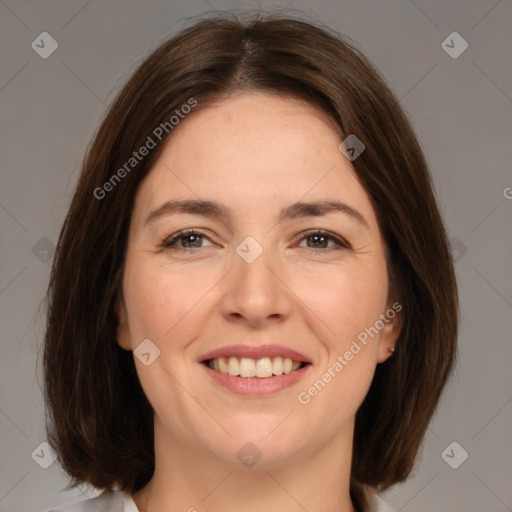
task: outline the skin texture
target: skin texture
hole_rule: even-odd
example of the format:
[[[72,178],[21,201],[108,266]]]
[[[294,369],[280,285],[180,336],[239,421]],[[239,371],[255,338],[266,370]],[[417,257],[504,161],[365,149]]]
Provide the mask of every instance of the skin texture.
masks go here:
[[[119,305],[118,344],[126,350],[134,350],[146,338],[160,348],[160,356],[148,367],[135,358],[136,368],[144,390],[155,411],[155,475],[148,485],[133,496],[141,512],[190,510],[252,512],[264,510],[355,511],[349,497],[349,478],[355,413],[369,389],[376,365],[388,359],[402,325],[399,313],[380,330],[307,405],[300,404],[296,396],[317,381],[364,329],[373,325],[394,301],[388,294],[385,248],[371,204],[348,159],[337,149],[342,139],[329,118],[298,100],[259,93],[241,94],[210,104],[188,115],[174,130],[157,162],[139,188],[131,221],[123,282],[123,301]],[[241,397],[216,384],[199,361],[209,351],[232,344],[279,344],[305,354],[312,364],[299,382],[271,396]],[[231,210],[231,219],[223,220],[182,213],[163,216],[145,225],[148,214],[169,200],[198,199],[219,202]],[[342,212],[276,222],[281,209],[299,201],[306,202],[319,200],[341,201],[355,209],[367,220],[368,227]],[[235,250],[248,235],[254,238],[264,251],[253,263],[246,263]],[[351,247],[339,247],[333,242],[316,242],[300,233],[310,229],[325,229],[345,239]],[[263,456],[253,468],[247,468],[236,455],[247,442],[252,442]],[[196,228],[203,237],[178,239],[174,248],[162,249],[162,243],[172,235],[187,228]]]

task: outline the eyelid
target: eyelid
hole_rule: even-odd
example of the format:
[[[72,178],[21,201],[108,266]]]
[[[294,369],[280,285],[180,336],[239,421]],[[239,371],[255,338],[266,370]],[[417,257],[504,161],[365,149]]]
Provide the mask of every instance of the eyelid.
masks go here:
[[[195,228],[189,228],[177,232],[165,238],[161,244],[162,248],[167,249],[173,247],[176,241],[178,241],[180,237],[193,234],[195,235],[199,235],[204,238],[209,240],[213,244],[209,236],[200,230]],[[194,250],[193,248],[181,247],[177,246],[177,249],[186,250]]]
[[[324,236],[333,240],[338,246],[337,248],[331,248],[329,250],[344,249],[350,249],[351,245],[342,237],[330,231],[323,229],[309,229],[298,234],[297,236],[299,242],[306,238],[310,236],[317,235]],[[315,252],[322,252],[322,249],[318,250],[313,248],[308,248]],[[329,249],[323,249],[323,252],[328,252]]]
[[[315,249],[316,248],[306,248],[314,252],[328,252],[332,250],[343,249],[350,249],[351,245],[342,237],[325,229],[309,229],[298,234],[296,240],[300,242],[309,237],[315,235],[323,236],[333,241],[338,246],[336,247]],[[189,228],[177,232],[164,239],[161,245],[163,249],[175,248],[183,250],[194,251],[194,248],[180,247],[175,245],[175,242],[184,236],[191,234],[198,235],[209,240],[212,245],[214,244],[208,235],[196,228]],[[205,247],[199,247],[198,250]]]

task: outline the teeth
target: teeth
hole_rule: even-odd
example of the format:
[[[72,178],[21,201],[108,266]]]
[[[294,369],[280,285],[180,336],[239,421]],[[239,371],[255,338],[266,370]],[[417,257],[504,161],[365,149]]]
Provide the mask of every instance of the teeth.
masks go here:
[[[256,364],[256,376],[262,378],[268,377],[272,376],[273,372],[272,362],[271,362],[270,358],[266,357],[268,358],[259,359]]]
[[[276,357],[275,359],[274,357],[273,368],[273,374],[277,376],[283,374],[283,359],[280,357]]]
[[[233,356],[228,358],[224,357],[215,359],[208,363],[209,367],[224,374],[246,378],[254,377],[265,378],[289,373],[298,369],[302,366],[302,362],[293,361],[289,358],[276,357],[274,358],[267,357],[256,360],[248,358],[238,358]]]
[[[218,359],[219,368],[220,372],[226,374],[230,373],[229,372],[229,368],[228,364],[223,357]]]
[[[229,375],[237,376],[240,375],[240,365],[237,358],[233,357],[230,357],[229,360],[228,367],[228,371]]]
[[[240,360],[240,376],[243,377],[252,377],[256,376],[256,365],[254,359],[242,358]]]
[[[285,358],[283,361],[283,372],[286,374],[291,372],[292,371],[293,363],[291,359],[289,358]]]
[[[292,366],[292,370],[290,371],[294,371],[300,368],[302,363],[298,362],[293,362]]]

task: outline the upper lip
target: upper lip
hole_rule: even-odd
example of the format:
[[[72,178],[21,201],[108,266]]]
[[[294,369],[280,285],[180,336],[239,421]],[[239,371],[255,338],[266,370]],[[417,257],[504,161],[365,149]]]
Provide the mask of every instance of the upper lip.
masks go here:
[[[277,345],[261,345],[257,346],[241,345],[233,345],[219,348],[207,353],[200,357],[200,361],[202,362],[223,357],[234,357],[255,359],[259,359],[267,357],[287,357],[297,362],[310,363],[310,360],[304,355],[292,349]]]

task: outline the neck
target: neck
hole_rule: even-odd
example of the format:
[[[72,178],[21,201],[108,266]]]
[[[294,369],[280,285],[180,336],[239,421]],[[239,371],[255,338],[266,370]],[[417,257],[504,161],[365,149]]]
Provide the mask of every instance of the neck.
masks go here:
[[[353,429],[353,423],[328,443],[295,454],[286,461],[267,461],[263,458],[252,468],[241,468],[237,465],[215,458],[196,447],[187,446],[179,442],[164,430],[163,426],[155,421],[155,471],[152,479],[146,486],[134,494],[133,498],[140,512],[154,512],[164,510],[168,512],[213,512],[221,510],[228,512],[259,512],[266,509],[287,512],[306,510],[310,512],[356,512],[350,498],[349,490]]]

